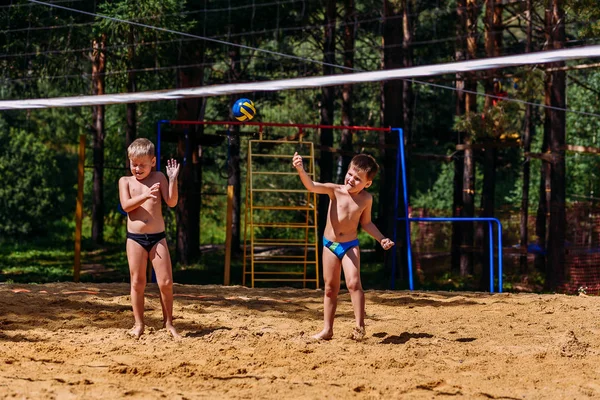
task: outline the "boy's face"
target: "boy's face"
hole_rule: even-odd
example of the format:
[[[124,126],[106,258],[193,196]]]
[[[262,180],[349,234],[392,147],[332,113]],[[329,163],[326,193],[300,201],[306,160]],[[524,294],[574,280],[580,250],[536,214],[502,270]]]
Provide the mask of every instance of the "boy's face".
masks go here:
[[[156,157],[142,156],[143,157],[130,158],[130,169],[132,174],[136,179],[140,181],[144,179],[149,175],[156,163]]]
[[[351,164],[346,174],[344,182],[346,190],[350,193],[358,193],[372,184],[372,180],[368,179],[366,172],[357,169]]]

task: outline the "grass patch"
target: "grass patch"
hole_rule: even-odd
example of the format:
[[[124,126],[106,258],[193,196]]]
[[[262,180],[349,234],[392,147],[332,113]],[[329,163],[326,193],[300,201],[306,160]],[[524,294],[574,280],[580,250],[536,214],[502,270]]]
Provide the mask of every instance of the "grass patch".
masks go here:
[[[44,239],[34,241],[14,243],[0,243],[0,281],[8,281],[16,283],[43,283],[67,281],[74,281],[74,246],[72,241],[60,241],[50,242]],[[82,264],[81,277],[81,282],[121,282],[128,279],[129,274],[126,259],[122,245],[109,244],[101,248],[97,248],[88,242],[83,242],[81,260]]]
[[[73,242],[68,240],[58,241],[40,239],[35,241],[7,242],[0,243],[0,282],[21,283],[73,282],[74,248]],[[94,246],[87,238],[82,244],[81,269],[80,282],[129,282],[129,273],[124,242],[109,243],[101,247]],[[222,285],[224,281],[224,264],[225,258],[223,246],[207,246],[211,249],[204,249],[197,263],[189,265],[174,264],[173,269],[174,282],[181,284],[193,284],[202,285],[213,284]],[[462,277],[445,272],[432,276],[414,276],[416,290],[473,291],[479,290],[479,280],[472,276]],[[391,288],[390,273],[384,269],[384,263],[379,259],[383,254],[364,249],[361,254],[361,279],[365,290],[386,290]],[[230,285],[242,285],[243,259],[240,255],[231,259]],[[256,282],[255,287],[285,287],[303,288],[302,282]],[[513,287],[513,282],[521,282],[523,277],[504,276],[504,291],[523,291],[522,283]],[[402,271],[397,271],[396,290],[408,290],[407,277],[402,276]],[[250,284],[250,276],[247,275],[246,286]],[[174,257],[175,253],[173,247],[170,254]],[[314,284],[309,284],[307,288],[314,288]],[[342,288],[346,287],[342,281]]]
[[[0,243],[0,282],[28,283],[73,282],[74,247],[72,242],[58,242],[34,241],[36,242]],[[87,240],[82,243],[81,261],[82,265],[80,278],[81,282],[129,282],[129,273],[124,243],[109,243],[101,247],[95,246]],[[174,264],[173,268],[174,282],[182,284],[224,284],[224,266],[225,256],[223,246],[203,251],[197,263],[189,265]],[[391,283],[384,277],[383,264],[374,259],[375,254],[368,253],[363,255],[362,272],[363,286],[368,289],[387,289]],[[231,259],[230,284],[235,285],[242,285],[243,259],[240,255]],[[302,283],[290,282],[257,282],[256,287],[302,287]],[[174,248],[170,254],[174,256]],[[249,284],[249,274],[247,278]]]
[[[74,253],[74,246],[72,242],[50,242],[43,241],[11,243],[0,243],[0,282],[23,283],[44,283],[73,281]],[[82,244],[80,282],[129,282],[129,272],[124,243],[108,243],[100,247],[95,246],[86,239]],[[173,265],[174,281],[183,284],[223,284],[224,272],[224,251],[204,252],[197,263],[185,266],[177,264]],[[231,270],[231,284],[241,284],[242,260],[233,259]],[[171,255],[174,256],[174,250],[171,248]]]

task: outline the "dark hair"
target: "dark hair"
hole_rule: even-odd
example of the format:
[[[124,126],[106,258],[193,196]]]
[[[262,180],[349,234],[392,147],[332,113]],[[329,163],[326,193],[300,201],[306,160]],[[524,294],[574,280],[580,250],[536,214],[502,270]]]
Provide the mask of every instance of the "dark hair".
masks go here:
[[[358,170],[366,173],[368,179],[371,180],[375,177],[379,169],[379,167],[377,163],[373,157],[367,154],[358,154],[351,159],[350,166],[354,167]]]

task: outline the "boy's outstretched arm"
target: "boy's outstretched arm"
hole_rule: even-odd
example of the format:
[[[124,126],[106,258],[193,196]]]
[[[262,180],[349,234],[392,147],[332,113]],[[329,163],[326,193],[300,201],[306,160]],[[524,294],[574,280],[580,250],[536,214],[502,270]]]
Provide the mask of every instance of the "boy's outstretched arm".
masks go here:
[[[178,188],[177,179],[180,167],[179,163],[174,159],[169,159],[167,162],[167,166],[166,170],[168,178],[168,189],[166,193],[163,193],[163,197],[167,205],[172,208],[176,206],[178,201]]]
[[[296,151],[293,157],[293,165],[296,169],[304,186],[305,186],[308,191],[320,194],[324,194],[333,195],[333,190],[336,185],[329,183],[325,183],[315,182],[312,180],[304,169],[303,165],[302,158]]]
[[[371,198],[361,216],[360,222],[362,229],[366,231],[370,235],[379,242],[383,249],[386,250],[394,246],[395,243],[391,240],[383,235],[372,221],[371,218],[372,198]]]

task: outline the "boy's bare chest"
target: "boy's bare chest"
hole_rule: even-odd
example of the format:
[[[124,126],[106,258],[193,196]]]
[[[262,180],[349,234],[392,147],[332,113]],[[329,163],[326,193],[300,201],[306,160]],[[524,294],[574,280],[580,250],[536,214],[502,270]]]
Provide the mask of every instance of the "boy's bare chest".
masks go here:
[[[360,214],[364,208],[364,202],[360,201],[360,198],[356,199],[347,194],[336,195],[336,207],[338,212],[341,216],[345,216],[349,217],[356,216],[360,215]]]
[[[131,197],[135,197],[140,195],[149,191],[151,186],[157,183],[152,181],[142,183],[134,179],[129,185],[129,189]],[[152,204],[160,202],[160,191],[157,195],[157,199],[151,198],[147,199],[143,204]]]

